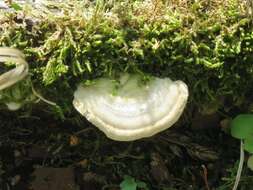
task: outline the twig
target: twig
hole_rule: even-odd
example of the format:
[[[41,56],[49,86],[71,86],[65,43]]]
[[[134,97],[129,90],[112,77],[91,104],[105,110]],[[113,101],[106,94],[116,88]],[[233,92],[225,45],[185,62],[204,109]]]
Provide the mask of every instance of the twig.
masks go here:
[[[207,167],[206,169],[205,165],[200,166],[203,168],[203,177],[206,189],[206,190],[210,190],[210,188],[208,182],[207,175],[208,177]]]
[[[83,133],[85,133],[89,131],[95,129],[93,127],[90,127],[83,129],[73,134],[75,135],[79,135]]]
[[[240,160],[237,172],[236,179],[234,185],[233,190],[237,190],[237,186],[238,187],[241,176],[243,166],[244,160],[244,153],[243,144],[243,140],[241,140],[240,151]]]
[[[37,92],[36,91],[34,88],[32,82],[31,84],[31,88],[34,95],[41,100],[46,103],[53,106],[57,106],[58,105],[54,102],[48,100],[44,98]]]

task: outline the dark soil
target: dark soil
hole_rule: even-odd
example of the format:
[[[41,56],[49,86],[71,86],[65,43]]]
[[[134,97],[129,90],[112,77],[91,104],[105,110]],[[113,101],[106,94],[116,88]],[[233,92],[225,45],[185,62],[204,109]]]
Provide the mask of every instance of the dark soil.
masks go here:
[[[41,116],[47,114],[32,114],[28,116],[15,113],[7,113],[1,112],[0,117],[0,189],[5,190],[13,189],[18,190],[70,190],[74,189],[87,190],[97,190],[101,189],[114,190],[120,189],[120,184],[124,179],[125,174],[145,183],[149,189],[153,190],[203,190],[217,189],[222,190],[231,189],[235,178],[239,156],[239,142],[226,133],[227,121],[215,116],[202,116],[194,118],[190,125],[175,126],[153,137],[131,142],[117,142],[109,139],[95,127],[90,125],[87,121],[76,116],[68,119],[64,122]],[[240,189],[251,190],[252,186],[253,176],[245,166],[242,177]]]

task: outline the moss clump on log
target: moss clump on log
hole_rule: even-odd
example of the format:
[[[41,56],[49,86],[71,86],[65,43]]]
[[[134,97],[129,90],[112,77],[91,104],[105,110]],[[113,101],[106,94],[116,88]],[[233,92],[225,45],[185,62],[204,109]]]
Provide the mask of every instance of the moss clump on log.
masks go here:
[[[105,75],[116,79],[119,72],[134,72],[141,73],[144,77],[151,75],[183,80],[190,88],[190,100],[189,104],[206,112],[218,111],[217,109],[228,111],[235,106],[242,107],[252,101],[253,98],[249,96],[253,89],[253,28],[252,21],[245,4],[238,0],[218,0],[189,2],[176,0],[172,1],[153,0],[151,1],[118,1],[113,3],[74,1],[58,4],[52,2],[35,9],[30,5],[22,6],[22,10],[0,11],[0,46],[16,47],[24,52],[30,66],[31,80],[35,89],[44,97],[57,103],[65,115],[73,111],[72,104],[73,92],[81,81],[87,82]],[[2,92],[7,98],[11,89]],[[247,105],[245,109],[250,109]]]

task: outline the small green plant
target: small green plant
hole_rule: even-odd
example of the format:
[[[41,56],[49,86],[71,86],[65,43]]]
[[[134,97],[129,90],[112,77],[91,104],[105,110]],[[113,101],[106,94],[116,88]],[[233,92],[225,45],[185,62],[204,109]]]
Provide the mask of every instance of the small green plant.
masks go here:
[[[253,153],[253,114],[240,114],[232,120],[231,127],[231,135],[236,138],[244,141],[244,150],[245,150],[250,153]]]
[[[124,180],[120,183],[120,186],[121,190],[135,190],[139,189],[144,190],[148,190],[147,184],[144,182],[137,180],[136,181],[133,177],[129,176],[125,175],[127,176],[124,176]]]
[[[236,190],[238,186],[240,179],[242,171],[244,160],[244,150],[245,150],[250,153],[253,153],[253,114],[240,114],[233,119],[231,123],[231,135],[236,138],[241,140],[240,153],[240,160],[237,172],[235,183],[233,189],[234,190]],[[253,160],[252,156],[250,156],[250,158],[248,160],[248,166],[252,171]]]

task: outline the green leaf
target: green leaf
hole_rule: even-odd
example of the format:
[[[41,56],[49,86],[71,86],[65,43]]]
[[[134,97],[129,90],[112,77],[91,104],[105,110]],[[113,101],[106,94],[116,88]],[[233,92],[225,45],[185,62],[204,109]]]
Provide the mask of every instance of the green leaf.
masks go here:
[[[12,3],[11,5],[11,9],[12,7],[15,11],[19,11],[23,9],[22,8],[19,4],[15,3]]]
[[[121,190],[136,190],[137,188],[137,183],[136,183],[134,178],[130,176],[124,176],[124,180],[121,182],[120,186]]]
[[[248,159],[247,164],[248,168],[250,168],[253,172],[253,155],[251,155]]]
[[[253,134],[252,136],[247,138],[246,140],[245,138],[244,145],[244,149],[250,153],[253,153]]]
[[[240,114],[232,120],[231,125],[231,135],[236,138],[241,139],[246,139],[248,137],[253,135],[253,114]]]

